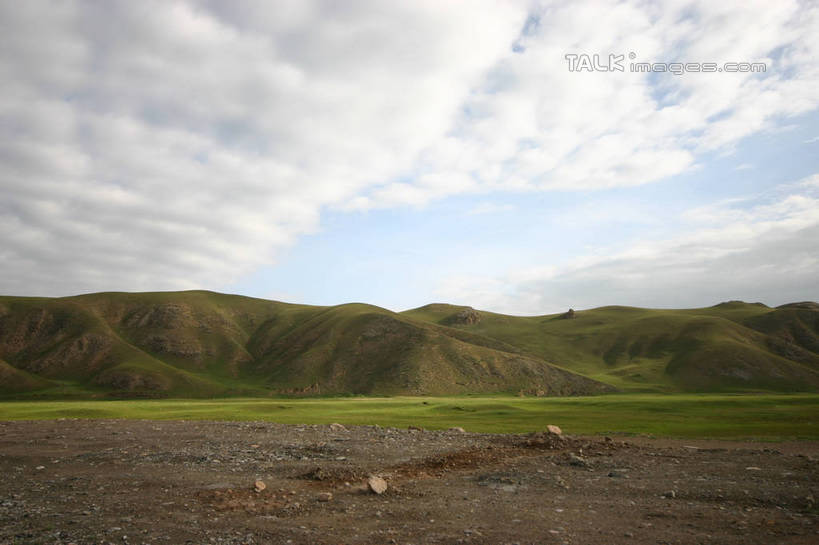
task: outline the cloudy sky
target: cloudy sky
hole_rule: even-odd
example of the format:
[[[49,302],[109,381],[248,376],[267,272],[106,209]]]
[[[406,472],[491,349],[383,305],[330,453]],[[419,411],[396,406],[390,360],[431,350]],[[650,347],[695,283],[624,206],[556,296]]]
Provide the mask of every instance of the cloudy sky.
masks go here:
[[[819,296],[819,2],[782,0],[527,2],[355,1],[163,2],[0,1],[0,294],[63,295],[109,290],[138,291],[200,288],[313,304],[365,301],[398,311],[436,301],[517,314],[534,314],[614,304],[660,307],[696,307],[736,298],[776,305]],[[571,70],[568,56],[599,56],[599,66]],[[762,63],[766,71],[732,72],[725,63]],[[716,71],[696,72],[672,63],[714,64]],[[650,63],[653,71],[639,72],[631,63]]]

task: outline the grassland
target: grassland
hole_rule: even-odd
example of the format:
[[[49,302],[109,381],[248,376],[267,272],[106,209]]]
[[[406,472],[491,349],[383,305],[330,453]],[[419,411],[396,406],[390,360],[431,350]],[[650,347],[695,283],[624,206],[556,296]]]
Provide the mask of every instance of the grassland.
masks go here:
[[[10,401],[0,403],[0,420],[57,419],[61,418],[268,421],[293,424],[324,424],[335,422],[351,425],[372,425],[403,427],[413,425],[433,429],[461,426],[469,431],[482,432],[524,433],[544,429],[548,423],[558,424],[569,434],[643,435],[661,437],[776,440],[819,440],[819,394],[766,394],[756,395],[702,394],[618,394],[589,397],[553,398],[525,398],[506,396],[403,397],[378,398],[368,397],[298,399],[242,398],[202,400],[40,401]]]

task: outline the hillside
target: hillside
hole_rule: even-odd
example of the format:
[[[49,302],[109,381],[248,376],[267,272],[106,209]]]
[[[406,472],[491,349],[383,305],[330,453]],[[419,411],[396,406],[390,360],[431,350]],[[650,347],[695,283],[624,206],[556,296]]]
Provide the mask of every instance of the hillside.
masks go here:
[[[64,298],[0,297],[0,395],[161,397],[168,396],[192,397],[233,395],[448,394],[479,392],[529,392],[542,395],[576,395],[611,391],[611,387],[562,368],[496,340],[435,324],[415,320],[371,305],[354,304],[326,307],[295,305],[237,296],[197,291],[166,293],[104,293]]]
[[[487,337],[518,347],[523,353],[557,362],[571,370],[625,390],[640,391],[741,391],[749,390],[812,391],[819,389],[819,306],[814,303],[797,303],[771,309],[763,304],[732,301],[704,309],[659,310],[624,307],[606,307],[563,314],[529,317],[514,317],[449,305],[435,304],[404,312],[404,316],[449,327]]]
[[[758,303],[729,302],[703,309],[672,310],[608,307],[547,316],[515,317],[437,303],[397,314],[365,303],[329,307],[307,306],[201,291],[157,293],[104,293],[62,298],[0,297],[0,396],[103,397],[176,397],[286,395],[444,395],[470,393],[520,393],[536,395],[577,395],[616,391],[819,391],[819,304],[795,303],[773,309]]]

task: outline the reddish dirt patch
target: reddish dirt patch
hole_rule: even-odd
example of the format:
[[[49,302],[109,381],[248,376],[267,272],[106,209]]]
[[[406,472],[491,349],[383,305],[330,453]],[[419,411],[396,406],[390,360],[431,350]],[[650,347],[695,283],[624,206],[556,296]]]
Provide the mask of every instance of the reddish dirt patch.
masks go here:
[[[550,437],[411,431],[368,427],[332,430],[327,426],[288,426],[266,423],[111,421],[0,422],[0,543],[109,543],[336,544],[340,543],[601,544],[731,544],[760,543],[813,544],[819,540],[819,446],[815,442],[761,443],[570,437],[560,441]],[[383,476],[390,486],[382,496],[368,492],[365,482],[370,474]],[[266,482],[264,491],[254,491],[256,479]]]

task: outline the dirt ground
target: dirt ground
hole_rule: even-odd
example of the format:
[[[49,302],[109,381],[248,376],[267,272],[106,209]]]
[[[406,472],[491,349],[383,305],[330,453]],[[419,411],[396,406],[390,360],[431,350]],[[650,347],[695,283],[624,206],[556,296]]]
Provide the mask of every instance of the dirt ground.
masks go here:
[[[461,544],[812,544],[819,543],[819,442],[752,443],[634,438],[601,438],[474,434],[371,427],[290,426],[268,423],[222,422],[60,420],[29,422],[0,422],[0,543],[227,544]],[[382,475],[390,487],[380,496],[366,489],[367,476]],[[257,479],[266,483],[263,492],[253,490]]]

